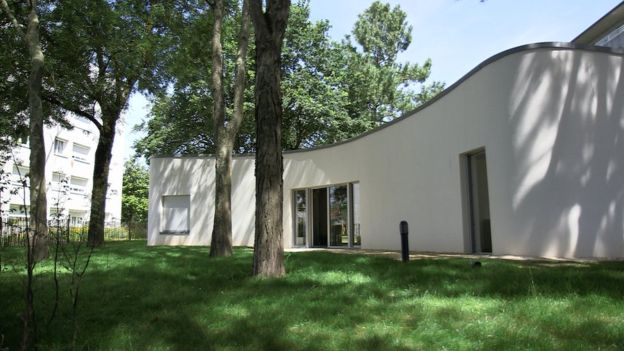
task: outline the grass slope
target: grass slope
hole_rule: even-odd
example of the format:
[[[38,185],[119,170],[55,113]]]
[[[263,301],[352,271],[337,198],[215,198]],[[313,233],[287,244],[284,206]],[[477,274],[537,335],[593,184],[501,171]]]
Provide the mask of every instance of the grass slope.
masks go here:
[[[440,350],[624,350],[624,262],[579,263],[517,262],[484,259],[481,269],[473,269],[467,259],[453,258],[418,260],[406,264],[381,256],[311,252],[286,254],[288,277],[278,280],[259,280],[250,277],[252,254],[250,249],[237,249],[233,258],[208,259],[208,248],[186,247],[147,247],[141,242],[108,243],[96,252],[82,285],[78,316],[79,320],[78,348],[96,350]],[[69,306],[66,276],[62,277],[60,313],[50,326],[45,326],[51,307],[52,287],[49,263],[40,266],[36,289],[41,349],[70,349],[73,330]],[[18,253],[14,248],[0,251],[4,265],[0,277],[0,334],[5,335],[4,348],[17,349],[19,340],[23,274],[10,265]]]

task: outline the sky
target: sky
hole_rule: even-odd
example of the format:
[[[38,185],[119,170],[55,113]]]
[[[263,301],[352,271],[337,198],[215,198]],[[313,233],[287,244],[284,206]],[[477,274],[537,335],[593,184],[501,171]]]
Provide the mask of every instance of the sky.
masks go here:
[[[500,52],[521,45],[540,42],[569,42],[618,4],[621,0],[486,0],[482,2],[477,0],[381,0],[394,6],[399,5],[407,14],[407,22],[413,27],[411,46],[398,57],[401,62],[422,63],[429,57],[433,62],[430,80],[444,82],[448,87],[486,59]],[[374,0],[310,0],[311,20],[328,20],[331,26],[329,36],[338,41],[350,33],[357,18]],[[133,154],[132,145],[143,133],[132,132],[132,127],[146,118],[150,110],[149,101],[137,93],[131,99],[125,117],[125,130],[124,139],[125,149],[124,160]]]

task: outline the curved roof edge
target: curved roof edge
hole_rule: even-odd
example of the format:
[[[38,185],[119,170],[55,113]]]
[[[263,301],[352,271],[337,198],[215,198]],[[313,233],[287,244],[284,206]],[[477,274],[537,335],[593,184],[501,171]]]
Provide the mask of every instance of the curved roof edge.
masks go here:
[[[312,148],[291,150],[284,150],[282,154],[287,154],[307,152],[330,148],[338,146],[358,140],[402,121],[414,115],[430,106],[454,90],[465,81],[470,78],[483,68],[507,56],[520,52],[542,49],[575,50],[599,52],[624,56],[624,50],[619,50],[606,47],[564,42],[542,42],[523,45],[508,49],[492,56],[483,61],[451,85],[430,100],[410,111],[386,123],[352,138],[337,142],[332,144],[320,145]],[[157,155],[150,157],[150,159],[167,158],[213,158],[214,156],[209,154],[205,155],[200,154],[198,155]],[[249,157],[254,155],[254,153],[247,153],[243,154],[236,154],[232,157]]]

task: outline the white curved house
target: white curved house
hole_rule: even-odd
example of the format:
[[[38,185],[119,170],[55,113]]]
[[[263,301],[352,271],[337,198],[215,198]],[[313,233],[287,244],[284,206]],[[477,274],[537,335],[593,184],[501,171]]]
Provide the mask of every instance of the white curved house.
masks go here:
[[[399,222],[405,219],[410,225],[410,249],[414,251],[509,254],[530,256],[580,258],[589,257],[624,258],[624,57],[624,3],[621,3],[569,43],[544,43],[527,45],[508,50],[488,59],[427,104],[408,114],[362,136],[334,145],[285,153],[283,179],[284,247],[358,247],[374,249],[400,249]],[[155,157],[151,159],[148,245],[209,245],[214,212],[214,158],[208,157]],[[236,157],[233,164],[232,215],[234,245],[253,246],[255,201],[254,155]]]
[[[468,252],[554,257],[624,257],[624,55],[606,48],[556,43],[541,43],[514,48],[488,59],[435,99],[413,112],[367,134],[339,144],[284,154],[284,247],[360,246],[369,249],[400,249],[399,222],[406,219],[410,226],[410,249],[415,251]],[[214,160],[210,157],[156,157],[151,159],[148,245],[209,245],[212,230],[214,193]],[[232,203],[233,207],[233,241],[235,245],[253,245],[255,184],[253,156],[241,156],[234,159]]]

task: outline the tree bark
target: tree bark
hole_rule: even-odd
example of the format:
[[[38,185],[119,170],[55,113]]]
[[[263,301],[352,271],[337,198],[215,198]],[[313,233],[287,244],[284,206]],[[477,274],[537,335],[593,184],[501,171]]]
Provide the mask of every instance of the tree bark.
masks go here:
[[[231,183],[229,175],[231,167],[227,161],[229,152],[226,148],[225,141],[225,112],[223,80],[223,68],[221,35],[224,5],[223,0],[213,0],[213,7],[214,16],[212,43],[212,70],[213,110],[213,131],[216,142],[215,169],[215,209],[211,242],[210,257],[216,257],[231,256],[232,252],[231,235]]]
[[[36,257],[41,258],[47,257],[47,246],[44,241],[48,234],[47,215],[47,205],[45,171],[45,148],[43,132],[43,125],[44,121],[41,94],[42,80],[45,57],[41,48],[38,29],[39,21],[36,9],[36,0],[31,0],[31,10],[29,14],[26,40],[31,60],[31,70],[29,80],[29,92],[30,154],[29,158],[30,168],[29,172],[30,186],[30,226],[34,234],[33,243],[35,249]]]
[[[234,113],[229,123],[225,126],[225,106],[223,96],[223,85],[222,80],[223,74],[222,49],[220,40],[223,11],[223,0],[214,0],[215,21],[213,30],[212,59],[212,72],[214,108],[214,128],[217,150],[215,157],[215,210],[211,243],[210,257],[232,256],[232,250],[231,186],[232,160],[232,151],[237,133],[243,120],[243,107],[246,76],[246,60],[248,44],[249,20],[248,0],[243,0],[242,16],[236,65],[234,101]]]
[[[18,33],[22,38],[28,50],[31,63],[31,68],[29,76],[28,95],[29,100],[30,154],[29,161],[30,199],[29,223],[27,227],[27,245],[26,262],[27,274],[25,292],[25,309],[22,319],[23,326],[22,331],[21,350],[27,350],[35,347],[37,330],[36,325],[33,288],[34,270],[36,262],[48,256],[46,238],[48,233],[47,218],[47,206],[45,172],[45,150],[43,134],[43,112],[41,96],[42,81],[45,57],[41,47],[39,33],[39,18],[37,12],[37,0],[29,0],[30,9],[25,33],[5,0],[0,0],[0,6],[6,14]]]
[[[98,133],[100,133],[95,155],[93,175],[93,184],[91,198],[91,205],[88,232],[88,245],[92,247],[97,247],[104,243],[104,238],[106,196],[108,188],[108,180],[110,163],[112,156],[112,151],[115,135],[116,122],[120,119],[121,110],[114,108],[112,109],[102,106],[102,125]]]
[[[282,206],[283,186],[282,174],[283,168],[281,139],[282,105],[280,84],[281,50],[289,13],[290,0],[267,0],[266,11],[263,11],[263,0],[251,0],[251,15],[255,29],[256,57],[255,115],[256,121],[256,161],[255,166],[256,190],[255,235],[253,270],[254,275],[264,277],[279,277],[285,274],[282,237],[283,233],[283,210]]]

